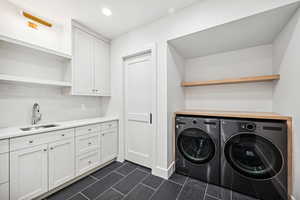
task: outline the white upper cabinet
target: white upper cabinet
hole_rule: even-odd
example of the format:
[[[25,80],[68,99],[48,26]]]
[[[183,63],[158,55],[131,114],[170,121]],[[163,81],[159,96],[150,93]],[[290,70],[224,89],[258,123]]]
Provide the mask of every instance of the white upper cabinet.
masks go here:
[[[109,44],[101,40],[95,38],[94,43],[94,64],[95,68],[94,73],[94,79],[95,91],[96,93],[101,95],[102,96],[109,96],[110,94],[110,64],[109,60],[110,56],[110,48]]]
[[[109,43],[97,38],[97,37],[76,27],[73,27],[73,78],[73,82],[72,95],[83,95],[102,96],[106,96],[110,95],[110,65],[109,60],[110,48]]]
[[[94,74],[93,59],[93,38],[88,34],[78,29],[74,29],[74,36],[73,63],[73,93],[79,95],[88,95],[92,93],[93,93],[94,89],[93,78]]]

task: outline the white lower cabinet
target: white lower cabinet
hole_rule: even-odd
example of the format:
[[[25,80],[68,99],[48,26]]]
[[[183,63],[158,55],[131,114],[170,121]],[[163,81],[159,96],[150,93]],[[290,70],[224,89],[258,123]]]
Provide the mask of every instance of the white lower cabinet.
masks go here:
[[[5,184],[0,184],[0,199],[3,200],[9,200],[9,183],[3,183]]]
[[[109,161],[117,157],[118,145],[118,129],[116,128],[112,128],[114,129],[109,129],[101,132],[100,146],[101,152],[101,158],[102,163],[108,162]]]
[[[48,146],[47,144],[41,145],[12,152],[10,154],[10,200],[28,200],[40,195],[48,191]]]
[[[117,121],[112,121],[88,126],[45,133],[40,135],[32,135],[10,139],[8,144],[8,140],[4,141],[0,141],[0,200],[29,200],[42,195],[55,188],[62,185],[78,176],[98,167],[102,164],[116,158],[118,150],[118,132]]]
[[[76,163],[76,174],[77,176],[81,175],[90,170],[97,167],[100,164],[99,159],[99,152],[100,151],[97,150],[77,156]]]
[[[74,178],[75,176],[75,153],[74,138],[72,139],[68,139],[61,141],[56,142],[49,144],[49,190],[53,189],[62,184]]]

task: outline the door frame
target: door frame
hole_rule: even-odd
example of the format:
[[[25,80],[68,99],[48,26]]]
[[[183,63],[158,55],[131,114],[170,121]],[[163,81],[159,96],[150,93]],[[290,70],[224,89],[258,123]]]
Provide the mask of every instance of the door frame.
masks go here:
[[[152,63],[153,68],[154,66],[153,73],[153,84],[155,85],[154,90],[153,97],[154,107],[152,115],[153,116],[152,120],[153,132],[152,138],[151,167],[152,171],[155,169],[156,165],[156,142],[158,130],[157,120],[158,118],[158,78],[157,71],[158,73],[157,56],[157,48],[155,43],[152,43],[140,48],[133,51],[131,51],[122,56],[123,78],[123,115],[124,123],[123,128],[124,138],[123,136],[124,148],[123,150],[124,154],[124,159],[126,159],[127,155],[127,150],[126,152],[127,146],[127,119],[126,112],[127,114],[127,109],[126,105],[127,101],[126,76],[126,59],[132,58],[137,56],[146,54],[150,54]]]

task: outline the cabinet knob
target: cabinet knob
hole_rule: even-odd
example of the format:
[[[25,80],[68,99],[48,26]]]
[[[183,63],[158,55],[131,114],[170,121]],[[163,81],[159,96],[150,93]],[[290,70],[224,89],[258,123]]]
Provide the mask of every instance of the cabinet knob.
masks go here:
[[[48,151],[46,150],[48,149],[43,149],[44,152]]]
[[[51,147],[50,150],[53,150],[55,148]]]
[[[30,140],[29,143],[32,144],[33,142],[33,140]]]
[[[89,128],[88,131],[91,131],[93,129]]]
[[[91,164],[93,162],[89,161],[88,160],[88,164]]]
[[[64,134],[60,135],[63,137],[66,135]]]
[[[88,145],[91,145],[93,143],[89,142]]]

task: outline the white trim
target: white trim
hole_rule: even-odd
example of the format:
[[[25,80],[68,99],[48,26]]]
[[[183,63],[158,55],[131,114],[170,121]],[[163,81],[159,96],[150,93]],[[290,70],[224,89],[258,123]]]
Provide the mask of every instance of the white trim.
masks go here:
[[[157,72],[158,74],[157,55],[156,45],[157,44],[154,43],[147,45],[136,50],[130,51],[123,56],[122,55],[123,69],[125,69],[125,65],[124,64],[126,59],[149,53],[151,54],[151,62],[152,60],[154,67],[155,65],[154,71],[154,75],[155,89],[153,100],[155,103],[155,108],[153,111],[153,128],[154,132],[152,144],[153,144],[152,149],[152,162],[151,167],[152,171],[155,171],[156,161],[157,156],[156,155],[156,149],[158,129],[158,99],[157,101],[158,93],[158,77]],[[123,100],[123,117],[124,121],[123,126],[123,155],[119,155],[120,159],[121,160],[127,159],[126,158],[126,109],[125,105],[126,103],[126,95],[125,97],[126,92],[125,84],[126,80],[125,78],[126,74],[126,70],[123,70],[123,95],[125,98]]]
[[[175,171],[175,162],[173,161],[167,169],[163,168],[162,168],[158,166],[153,170],[152,169],[152,174],[159,177],[166,179],[169,179],[171,176]]]
[[[97,32],[92,30],[84,25],[73,19],[71,21],[72,26],[72,30],[75,26],[75,28],[81,29],[80,30],[85,32],[105,42],[110,44],[111,40],[108,38]]]

